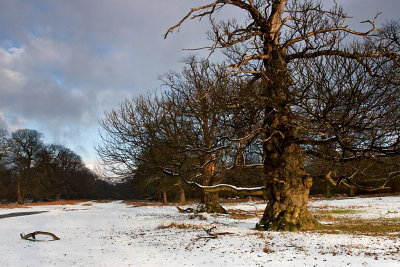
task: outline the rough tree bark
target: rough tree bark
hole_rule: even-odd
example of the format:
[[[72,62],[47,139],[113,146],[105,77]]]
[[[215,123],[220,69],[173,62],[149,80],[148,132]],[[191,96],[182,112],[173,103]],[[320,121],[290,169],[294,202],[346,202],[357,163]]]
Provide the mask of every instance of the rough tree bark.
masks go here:
[[[265,135],[266,139],[263,145],[264,157],[264,173],[265,171],[268,204],[260,221],[257,226],[258,229],[291,231],[316,229],[322,227],[310,213],[307,208],[309,192],[312,185],[312,179],[304,169],[304,154],[296,141],[298,137],[298,129],[293,120],[294,116],[290,108],[290,87],[291,81],[286,63],[283,59],[285,55],[279,45],[278,38],[282,22],[282,11],[287,1],[276,1],[274,5],[276,12],[271,14],[270,32],[264,35],[264,53],[271,56],[263,61],[266,76],[270,79],[266,80],[265,92],[266,98],[264,127],[266,128]]]
[[[210,213],[226,213],[226,210],[221,206],[220,202],[219,193],[218,191],[212,192],[202,191],[202,201],[201,201],[205,206],[205,212]],[[203,182],[202,182],[204,186],[211,186],[215,184],[213,180],[213,177],[215,173],[215,162],[212,161],[212,156],[210,153],[206,158],[206,162],[209,162],[205,167],[203,170]]]
[[[309,212],[307,206],[309,191],[312,185],[312,179],[303,169],[304,164],[302,161],[301,151],[298,145],[288,142],[283,138],[273,138],[272,141],[265,144],[265,148],[266,156],[264,168],[267,179],[266,187],[267,189],[265,195],[268,200],[268,204],[260,221],[257,225],[257,229],[264,230],[274,230],[291,231],[317,229],[322,227]],[[287,129],[279,129],[283,131],[285,136],[292,133]]]
[[[294,142],[297,136],[297,130],[291,122],[292,118],[292,114],[285,104],[285,99],[281,98],[282,105],[269,108],[265,122],[267,129],[266,134],[268,141],[264,143],[263,147],[265,155],[264,166],[264,170],[266,177],[266,186],[267,190],[265,195],[268,200],[268,204],[260,221],[257,226],[258,229],[271,230],[280,230],[287,231],[316,229],[321,227],[307,209],[309,191],[312,185],[312,178],[304,171],[304,156],[299,145]],[[272,83],[275,94],[278,86]]]

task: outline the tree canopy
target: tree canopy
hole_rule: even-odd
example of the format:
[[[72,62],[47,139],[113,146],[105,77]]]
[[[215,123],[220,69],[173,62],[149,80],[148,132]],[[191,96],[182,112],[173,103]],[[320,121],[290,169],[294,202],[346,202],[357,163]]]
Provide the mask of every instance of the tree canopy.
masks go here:
[[[210,23],[209,46],[201,49],[209,49],[211,56],[216,49],[222,51],[226,59],[216,73],[211,65],[191,64],[180,74],[171,74],[164,77],[167,90],[155,97],[142,97],[122,105],[120,110],[113,110],[101,123],[108,135],[103,137],[104,145],[98,150],[106,163],[121,167],[118,171],[136,172],[146,153],[152,160],[157,158],[151,151],[156,151],[163,159],[156,164],[164,174],[179,177],[186,183],[197,187],[206,194],[227,191],[236,193],[261,195],[269,201],[264,214],[257,227],[262,230],[304,230],[322,227],[307,210],[308,194],[314,178],[322,178],[335,185],[343,184],[368,190],[385,188],[386,182],[400,174],[398,157],[400,152],[399,21],[376,26],[376,17],[362,22],[370,27],[363,32],[346,26],[348,16],[337,3],[325,9],[321,1],[303,0],[218,0],[202,6],[194,7],[166,32],[165,38],[189,20],[208,19]],[[233,172],[251,167],[263,169],[263,184],[255,188],[240,188],[227,184],[216,184],[223,181],[222,177],[232,176]],[[370,168],[378,169],[376,175],[382,178],[382,184],[373,188],[358,183]],[[219,12],[228,6],[236,8],[246,15],[246,20],[234,19],[218,20]],[[312,172],[307,169],[318,161],[324,166]],[[206,183],[207,177],[211,177],[215,182]],[[200,177],[204,180],[200,183],[195,179]]]

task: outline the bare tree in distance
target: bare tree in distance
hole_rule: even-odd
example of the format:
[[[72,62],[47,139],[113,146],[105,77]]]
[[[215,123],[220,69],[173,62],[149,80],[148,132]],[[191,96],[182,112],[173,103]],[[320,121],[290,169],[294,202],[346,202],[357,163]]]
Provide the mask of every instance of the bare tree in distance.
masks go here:
[[[399,61],[398,22],[379,29],[374,20],[362,21],[371,27],[363,32],[351,29],[345,25],[348,17],[337,3],[327,10],[320,1],[302,0],[217,0],[205,5],[193,8],[175,25],[168,29],[165,37],[180,27],[186,20],[208,18],[212,27],[208,35],[211,41],[210,52],[222,49],[229,63],[227,75],[240,76],[247,75],[259,81],[263,88],[259,96],[261,106],[264,110],[264,118],[260,126],[262,132],[250,131],[249,135],[259,135],[263,140],[264,168],[266,186],[260,189],[269,201],[262,218],[256,227],[265,230],[303,230],[316,229],[322,227],[309,212],[307,206],[309,190],[312,184],[312,177],[303,169],[307,152],[318,156],[316,147],[327,143],[338,152],[334,162],[355,161],[366,158],[373,160],[399,154],[400,139],[399,106]],[[226,6],[234,6],[248,15],[245,21],[239,22],[234,19],[218,22],[215,18]],[[206,191],[230,190],[239,192],[236,188],[226,185],[200,188]],[[325,173],[326,179],[331,179],[332,171]],[[351,182],[351,175],[339,179]]]
[[[25,195],[28,190],[28,184],[29,180],[33,178],[33,165],[39,153],[44,147],[42,140],[43,134],[35,130],[27,129],[20,129],[11,133],[11,137],[9,146],[10,148],[10,154],[12,161],[16,166],[17,174],[17,187],[18,203],[21,204],[24,202]]]
[[[8,135],[8,131],[4,129],[0,129],[0,161],[5,157],[7,156],[8,152],[8,141],[7,139]]]

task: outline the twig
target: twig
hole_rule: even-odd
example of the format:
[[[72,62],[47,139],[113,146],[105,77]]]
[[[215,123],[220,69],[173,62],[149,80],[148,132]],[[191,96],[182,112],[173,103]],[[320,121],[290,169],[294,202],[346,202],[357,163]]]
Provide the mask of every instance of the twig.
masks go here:
[[[207,236],[197,236],[199,237],[195,239],[196,241],[202,239],[216,239],[218,236],[223,235],[230,235],[234,234],[230,232],[226,232],[214,233],[213,230],[216,229],[216,226],[214,226],[208,229],[204,229],[204,231],[209,235]]]

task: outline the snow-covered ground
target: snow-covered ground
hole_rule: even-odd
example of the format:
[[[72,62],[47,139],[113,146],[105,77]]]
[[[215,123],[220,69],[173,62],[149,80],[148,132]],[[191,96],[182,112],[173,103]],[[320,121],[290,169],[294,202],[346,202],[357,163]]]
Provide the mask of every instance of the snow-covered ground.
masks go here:
[[[174,206],[137,206],[127,205],[120,201],[107,203],[87,202],[75,205],[43,206],[34,206],[29,208],[5,209],[0,210],[0,266],[348,266],[400,266],[400,232],[378,236],[369,235],[331,234],[316,232],[290,233],[267,232],[263,233],[253,230],[258,217],[236,219],[229,215],[207,215],[190,219],[190,214],[178,213]],[[324,200],[310,201],[309,205],[311,210],[355,209],[360,211],[346,215],[357,219],[384,218],[400,218],[400,197],[379,197],[377,198],[356,198],[340,200]],[[48,242],[29,242],[20,238],[19,233],[29,233],[36,231],[45,231],[55,233],[61,240]],[[239,209],[248,213],[259,214],[266,204],[248,202],[224,205],[229,209]],[[16,217],[1,218],[6,213],[47,211],[43,213]],[[204,230],[216,226],[214,233],[222,233],[214,239],[210,238]]]

